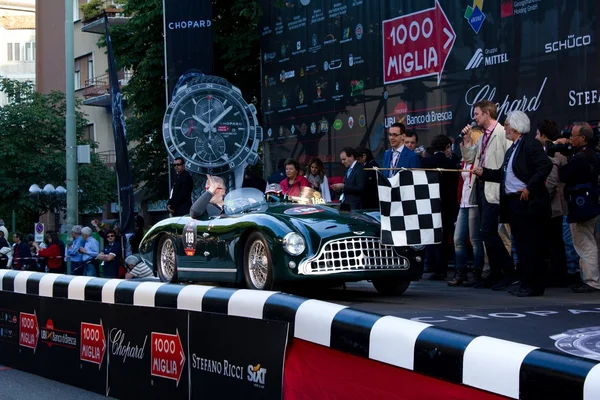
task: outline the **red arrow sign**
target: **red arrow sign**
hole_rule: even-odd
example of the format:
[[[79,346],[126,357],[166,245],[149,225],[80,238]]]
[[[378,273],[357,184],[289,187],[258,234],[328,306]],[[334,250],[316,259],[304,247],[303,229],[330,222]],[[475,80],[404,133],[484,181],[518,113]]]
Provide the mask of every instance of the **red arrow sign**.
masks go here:
[[[168,379],[176,380],[178,385],[186,360],[181,341],[178,332],[175,335],[162,333],[152,332],[151,337],[151,361],[152,365],[151,370],[151,375]]]
[[[24,347],[27,347],[33,349],[35,353],[39,337],[39,331],[36,313],[34,310],[34,314],[20,313],[20,321],[19,344]]]
[[[436,0],[435,7],[414,13],[405,15],[383,22],[383,46],[384,84],[388,84],[435,75],[439,84],[443,70],[456,38],[456,34],[440,5]]]
[[[100,325],[81,322],[80,345],[80,360],[96,364],[101,367],[106,348],[106,343],[102,321],[100,321]]]

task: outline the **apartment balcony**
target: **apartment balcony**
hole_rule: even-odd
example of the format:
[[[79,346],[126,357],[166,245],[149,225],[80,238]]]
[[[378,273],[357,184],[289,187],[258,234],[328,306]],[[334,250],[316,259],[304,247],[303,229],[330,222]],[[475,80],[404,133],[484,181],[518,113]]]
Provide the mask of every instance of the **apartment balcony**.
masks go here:
[[[84,99],[83,104],[89,106],[110,107],[111,105],[110,82],[108,73],[85,81],[85,87],[83,90],[83,95]],[[119,71],[117,74],[119,81],[119,87],[122,88],[127,85],[132,75],[131,71]],[[123,106],[126,103],[125,98],[123,100]]]
[[[82,32],[101,34],[105,33],[104,21],[106,16],[108,18],[109,26],[120,25],[126,24],[129,18],[124,15],[122,7],[114,2],[107,0],[92,0],[83,6]],[[92,6],[89,5],[94,2]]]
[[[116,162],[116,152],[113,150],[109,150],[107,151],[99,152],[97,153],[101,161],[105,164],[110,167],[114,167]]]

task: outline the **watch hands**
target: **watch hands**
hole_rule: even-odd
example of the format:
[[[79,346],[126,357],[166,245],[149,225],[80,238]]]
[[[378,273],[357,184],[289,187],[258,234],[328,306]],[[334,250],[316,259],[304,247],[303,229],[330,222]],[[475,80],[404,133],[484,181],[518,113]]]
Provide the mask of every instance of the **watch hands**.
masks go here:
[[[210,130],[227,115],[233,108],[233,106],[230,106],[226,109],[210,123],[204,128],[204,132],[208,132]]]
[[[188,136],[191,136],[191,132],[192,132],[195,126],[196,125],[192,123],[192,124],[189,129],[187,133]]]
[[[211,151],[216,158],[217,156],[217,155],[213,149],[212,145],[209,143],[207,143],[208,147]]]
[[[205,127],[207,127],[209,124],[205,122],[197,116],[195,115],[192,116],[192,117],[194,120],[198,122]]]

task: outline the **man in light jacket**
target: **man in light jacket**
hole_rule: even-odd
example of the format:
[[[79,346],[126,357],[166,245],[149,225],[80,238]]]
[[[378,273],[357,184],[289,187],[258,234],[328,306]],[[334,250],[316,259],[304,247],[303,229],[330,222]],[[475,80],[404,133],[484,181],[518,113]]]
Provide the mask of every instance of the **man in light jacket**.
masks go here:
[[[472,179],[470,204],[477,204],[481,213],[481,233],[488,256],[490,267],[490,274],[488,278],[476,284],[474,288],[491,288],[495,290],[504,290],[517,281],[515,268],[511,257],[504,245],[498,233],[498,229],[500,210],[500,184],[495,182],[484,182],[478,179]],[[486,100],[475,103],[473,119],[484,132],[477,146],[469,148],[463,148],[463,157],[468,158],[474,156],[470,154],[464,154],[465,151],[476,151],[474,168],[483,167],[490,169],[500,169],[503,165],[506,151],[511,146],[512,142],[506,138],[504,127],[497,120],[497,107],[495,103]],[[468,125],[463,129],[463,134],[470,130],[472,126]]]

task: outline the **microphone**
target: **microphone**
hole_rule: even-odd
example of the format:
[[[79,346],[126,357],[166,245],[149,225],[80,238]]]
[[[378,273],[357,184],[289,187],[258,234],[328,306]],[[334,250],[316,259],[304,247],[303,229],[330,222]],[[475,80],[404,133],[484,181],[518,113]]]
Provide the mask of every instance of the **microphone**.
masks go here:
[[[473,128],[477,127],[477,122],[473,120],[469,125],[472,129]],[[462,131],[461,131],[458,136],[457,138],[460,140],[463,136]]]

